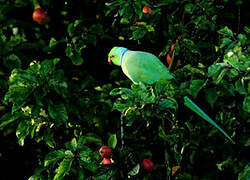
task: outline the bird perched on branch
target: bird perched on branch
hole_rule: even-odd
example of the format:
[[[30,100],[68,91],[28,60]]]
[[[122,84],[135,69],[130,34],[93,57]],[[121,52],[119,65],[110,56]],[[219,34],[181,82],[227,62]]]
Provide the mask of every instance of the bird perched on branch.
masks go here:
[[[113,47],[108,55],[108,60],[109,64],[113,64],[121,66],[123,72],[133,83],[137,84],[140,82],[151,85],[160,80],[170,80],[174,78],[174,77],[169,71],[163,63],[154,55],[148,52],[140,51],[135,51],[129,50],[124,47]],[[204,112],[189,98],[186,95],[184,98],[184,104],[192,110],[201,117],[207,121],[215,127],[233,143],[235,143],[226,132],[222,129]]]

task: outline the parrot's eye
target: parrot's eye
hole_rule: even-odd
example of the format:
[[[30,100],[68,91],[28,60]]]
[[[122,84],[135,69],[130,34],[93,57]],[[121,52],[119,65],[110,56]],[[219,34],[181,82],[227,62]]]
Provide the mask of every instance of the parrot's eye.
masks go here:
[[[112,55],[111,58],[114,58],[116,56]]]

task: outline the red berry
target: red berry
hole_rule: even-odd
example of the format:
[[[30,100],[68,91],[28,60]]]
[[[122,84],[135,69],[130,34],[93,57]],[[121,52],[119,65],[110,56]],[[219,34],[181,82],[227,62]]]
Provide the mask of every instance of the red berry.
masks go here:
[[[168,53],[166,59],[167,59],[167,63],[170,64],[172,60],[170,56],[170,53]]]
[[[111,157],[112,153],[112,148],[107,146],[102,146],[99,151],[99,153],[103,158],[107,158]]]
[[[152,160],[150,159],[143,159],[141,163],[141,165],[144,170],[144,171],[148,172],[152,172],[154,168],[154,164]]]
[[[151,10],[148,6],[144,6],[142,10],[143,13],[149,13],[151,16],[153,14]]]
[[[45,11],[41,8],[36,8],[38,9],[35,9],[32,16],[34,21],[39,23],[40,24],[46,23],[50,21],[50,18]]]
[[[106,158],[104,158],[103,163],[104,165],[108,164],[112,164],[112,161],[110,159]]]

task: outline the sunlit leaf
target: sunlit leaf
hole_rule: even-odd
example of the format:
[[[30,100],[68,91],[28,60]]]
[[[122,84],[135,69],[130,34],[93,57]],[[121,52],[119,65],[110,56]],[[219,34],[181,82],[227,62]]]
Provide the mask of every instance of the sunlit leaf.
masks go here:
[[[62,159],[66,156],[64,150],[54,150],[56,151],[52,151],[48,153],[45,157],[44,165],[45,167],[51,164],[52,163],[58,162],[57,161]]]
[[[108,142],[108,146],[114,149],[115,149],[117,142],[116,134],[111,134],[109,137]]]
[[[233,37],[233,33],[227,26],[223,28],[218,31],[218,33],[224,35],[226,37]]]
[[[53,180],[60,180],[70,171],[73,160],[74,159],[68,158],[66,158],[60,163],[55,176],[54,176]]]

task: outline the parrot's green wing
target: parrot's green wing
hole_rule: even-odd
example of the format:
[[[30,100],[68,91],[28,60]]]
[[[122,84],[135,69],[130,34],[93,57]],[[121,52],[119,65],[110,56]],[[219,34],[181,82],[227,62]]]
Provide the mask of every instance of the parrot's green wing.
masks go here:
[[[184,104],[199,115],[200,116],[214,126],[223,134],[234,144],[235,144],[235,143],[226,132],[217,125],[213,120],[198,107],[193,101],[186,96],[184,98]]]
[[[122,69],[126,76],[128,76],[133,82],[137,84],[137,83],[142,82],[146,84],[152,84],[161,79],[165,80],[169,80],[173,78],[171,74],[165,66],[157,57],[150,53],[139,51],[129,51],[124,54],[124,55],[122,59],[122,63],[121,65]]]

